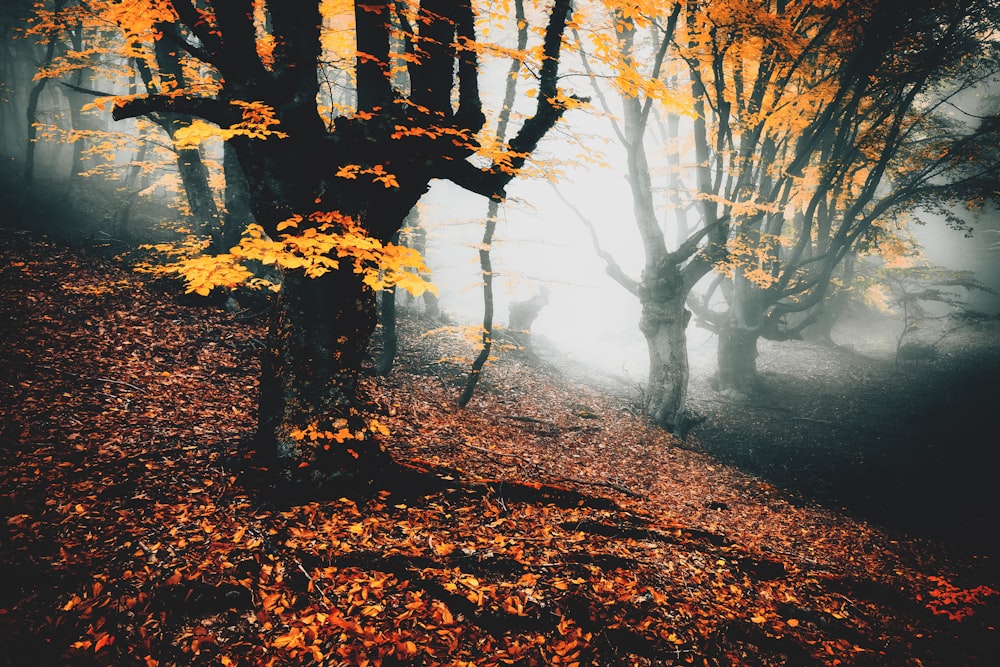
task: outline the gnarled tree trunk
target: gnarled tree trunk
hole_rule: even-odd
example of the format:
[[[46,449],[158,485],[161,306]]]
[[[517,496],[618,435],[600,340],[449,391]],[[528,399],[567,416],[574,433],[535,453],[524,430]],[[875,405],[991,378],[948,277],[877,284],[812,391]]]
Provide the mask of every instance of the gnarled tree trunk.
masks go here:
[[[346,262],[344,267],[318,278],[309,278],[300,271],[286,270],[270,325],[266,349],[263,355],[258,421],[257,445],[259,453],[275,456],[285,469],[293,470],[303,462],[326,480],[353,475],[362,469],[369,476],[387,456],[372,436],[364,431],[367,425],[355,411],[359,369],[376,322],[376,296]],[[341,444],[327,434],[344,434],[343,428],[352,435]]]
[[[690,313],[685,307],[687,291],[676,264],[663,263],[655,276],[644,275],[639,291],[642,310],[640,329],[646,339],[650,365],[645,400],[645,412],[653,422],[673,432],[686,433],[691,419],[686,406],[689,369],[686,334]]]

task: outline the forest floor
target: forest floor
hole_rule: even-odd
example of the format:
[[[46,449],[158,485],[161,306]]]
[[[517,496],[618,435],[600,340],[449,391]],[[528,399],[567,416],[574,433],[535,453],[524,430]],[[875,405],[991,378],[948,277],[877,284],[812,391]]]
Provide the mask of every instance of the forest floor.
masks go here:
[[[836,425],[853,402],[809,389],[798,413],[781,409],[801,386],[761,362],[770,395],[739,407],[749,421],[770,422],[752,433],[719,416],[731,407],[695,390],[696,406],[709,417],[700,438],[683,443],[644,423],[629,395],[574,382],[554,364],[504,352],[485,372],[479,392],[464,411],[454,406],[471,348],[462,335],[405,319],[398,365],[389,377],[364,379],[373,410],[392,430],[385,444],[403,466],[386,475],[384,487],[335,499],[292,497],[269,488],[243,451],[252,430],[262,321],[251,312],[228,314],[197,305],[93,252],[5,233],[0,244],[0,540],[0,664],[19,665],[795,665],[997,665],[1000,604],[995,554],[907,532],[904,526],[866,522],[861,511],[839,511],[838,478],[828,474],[829,446],[809,454],[796,429]],[[812,495],[775,484],[783,455],[752,455],[764,471],[750,475],[698,449],[720,449],[727,433],[735,439],[729,455],[774,436],[798,472],[787,478]],[[888,450],[879,469],[901,471]],[[874,429],[902,433],[892,421]],[[972,485],[987,471],[970,470]],[[869,391],[855,382],[842,391]]]
[[[996,530],[1000,491],[996,478],[1000,467],[996,415],[996,380],[1000,375],[1000,320],[984,317],[958,321],[949,319],[926,323],[918,337],[927,358],[895,361],[894,338],[885,336],[886,322],[847,321],[835,331],[836,340],[851,341],[838,348],[800,342],[762,343],[758,360],[762,382],[761,393],[746,401],[726,401],[711,389],[707,372],[692,378],[692,407],[708,419],[694,433],[703,451],[781,486],[795,489],[833,508],[839,508],[893,532],[937,541],[960,554],[1000,556],[1000,533]]]

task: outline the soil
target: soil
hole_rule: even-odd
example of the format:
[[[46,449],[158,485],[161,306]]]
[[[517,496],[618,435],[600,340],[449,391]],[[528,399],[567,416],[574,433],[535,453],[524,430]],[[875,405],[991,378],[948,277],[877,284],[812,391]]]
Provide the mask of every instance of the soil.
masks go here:
[[[705,419],[688,438],[685,444],[781,487],[797,491],[807,498],[880,526],[891,533],[932,540],[963,556],[1000,556],[1000,536],[995,529],[1000,497],[996,481],[1000,463],[997,442],[995,381],[1000,373],[1000,323],[994,317],[960,323],[945,321],[936,329],[930,328],[917,340],[928,352],[926,358],[896,362],[892,321],[847,323],[834,332],[834,340],[851,342],[836,347],[798,341],[780,342],[760,341],[758,361],[760,388],[753,397],[725,397],[712,388],[712,364],[693,364],[689,393],[689,407]],[[637,393],[622,382],[591,376],[591,382],[620,393]]]

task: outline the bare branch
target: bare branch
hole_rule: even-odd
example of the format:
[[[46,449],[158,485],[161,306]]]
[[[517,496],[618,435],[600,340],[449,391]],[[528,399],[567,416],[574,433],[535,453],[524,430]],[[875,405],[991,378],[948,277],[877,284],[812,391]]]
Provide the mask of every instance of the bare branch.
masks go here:
[[[112,115],[115,121],[154,113],[178,113],[198,117],[226,128],[240,121],[241,115],[232,107],[226,103],[215,98],[159,95],[150,95],[119,101],[115,104]]]
[[[596,229],[592,222],[570,201],[562,194],[553,183],[552,188],[563,203],[574,212],[577,217],[588,229],[596,254],[604,260],[606,265],[606,273],[628,291],[638,297],[639,293],[639,283],[628,276],[610,253],[604,250],[600,244]]]

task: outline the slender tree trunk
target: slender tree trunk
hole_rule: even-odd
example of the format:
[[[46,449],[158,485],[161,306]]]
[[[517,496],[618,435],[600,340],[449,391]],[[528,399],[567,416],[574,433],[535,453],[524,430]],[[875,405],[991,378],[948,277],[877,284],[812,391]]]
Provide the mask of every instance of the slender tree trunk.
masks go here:
[[[357,386],[361,362],[376,323],[375,295],[346,262],[342,268],[317,278],[309,278],[299,271],[285,271],[281,289],[272,316],[266,349],[263,355],[257,438],[258,453],[274,457],[287,472],[294,473],[303,461],[314,482],[326,482],[343,477],[353,477],[361,472],[368,477],[389,459],[374,438],[364,432],[366,425],[356,411]],[[350,433],[345,442],[340,444],[330,435]]]
[[[177,151],[177,165],[185,191],[192,219],[199,237],[208,237],[211,242],[209,252],[216,254],[224,252],[229,248],[224,246],[220,214],[210,187],[208,170],[201,158],[200,151],[196,148],[182,149]]]
[[[393,286],[382,291],[380,302],[380,319],[382,326],[382,350],[376,368],[376,373],[381,376],[387,376],[392,370],[398,349],[398,334],[396,324],[396,291]]]
[[[27,124],[27,137],[25,153],[25,164],[23,172],[24,189],[22,196],[27,193],[33,183],[35,167],[35,157],[37,142],[37,114],[40,97],[48,82],[48,78],[43,78],[34,83],[30,91],[25,111]],[[55,51],[55,41],[50,41],[46,48],[44,63],[48,65],[52,61]]]
[[[396,324],[396,291],[393,286],[382,291],[380,302],[380,321],[382,328],[382,351],[375,368],[377,375],[386,376],[392,371],[398,348],[398,334]],[[393,236],[392,243],[399,244],[399,233]]]
[[[253,217],[250,205],[250,196],[249,185],[234,148],[228,142],[224,144],[223,166],[225,181],[225,214],[221,234],[221,251],[226,252],[233,247],[239,244],[243,232],[252,221]]]
[[[129,237],[129,227],[133,205],[136,200],[136,194],[142,170],[141,163],[145,160],[148,147],[147,141],[142,140],[134,156],[132,164],[129,168],[123,185],[119,190],[119,205],[114,214],[112,233],[116,236]]]
[[[488,212],[482,247],[479,251],[481,270],[483,281],[484,307],[482,341],[482,348],[473,362],[466,383],[458,400],[458,405],[463,408],[467,405],[474,393],[483,369],[489,358],[492,346],[493,334],[494,298],[492,286],[493,272],[490,253],[490,249],[496,225],[498,206],[497,202],[490,200],[488,207]]]

